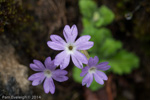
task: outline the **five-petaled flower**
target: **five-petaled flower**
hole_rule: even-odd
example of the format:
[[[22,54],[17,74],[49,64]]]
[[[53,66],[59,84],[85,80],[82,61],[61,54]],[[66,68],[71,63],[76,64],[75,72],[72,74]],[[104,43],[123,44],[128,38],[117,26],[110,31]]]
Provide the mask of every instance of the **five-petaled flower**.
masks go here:
[[[44,63],[45,65],[45,66],[38,60],[33,60],[33,62],[35,62],[30,64],[30,68],[35,71],[39,71],[39,72],[32,75],[28,78],[28,80],[33,81],[32,84],[34,86],[38,85],[42,83],[44,81],[44,85],[43,85],[45,93],[48,93],[51,92],[49,93],[54,94],[55,90],[55,86],[53,80],[53,79],[59,82],[63,82],[69,79],[67,78],[69,77],[65,76],[68,72],[64,70],[60,69],[56,69],[56,65],[54,65],[54,60],[50,60],[52,59],[49,57],[47,57]],[[45,81],[43,80],[45,79]]]
[[[104,71],[105,71],[109,69],[110,67],[108,64],[107,66],[108,62],[103,62],[99,64],[97,64],[99,60],[97,56],[96,56],[93,58],[91,57],[88,62],[88,66],[87,66],[83,68],[81,74],[80,75],[82,78],[85,74],[86,76],[83,78],[82,83],[83,86],[86,85],[86,87],[89,87],[91,84],[93,80],[93,75],[94,77],[96,82],[100,84],[104,84],[104,81],[102,80],[107,80],[108,78],[104,72],[101,72]],[[102,70],[102,71],[98,71],[101,70]]]
[[[78,39],[75,41],[76,37],[77,39],[78,31],[76,25],[74,25],[70,28],[67,24],[64,28],[63,33],[64,36],[66,41],[63,40],[60,36],[56,35],[51,35],[50,38],[52,40],[47,42],[47,43],[50,48],[56,50],[63,50],[62,52],[58,54],[55,58],[55,62],[54,62],[56,66],[60,65],[61,70],[62,69],[66,68],[69,64],[70,60],[70,56],[71,57],[73,62],[77,67],[82,69],[83,67],[82,63],[83,64],[87,64],[88,62],[88,61],[85,55],[78,51],[81,50],[86,50],[92,47],[94,43],[88,40],[91,38],[89,35],[82,36]]]

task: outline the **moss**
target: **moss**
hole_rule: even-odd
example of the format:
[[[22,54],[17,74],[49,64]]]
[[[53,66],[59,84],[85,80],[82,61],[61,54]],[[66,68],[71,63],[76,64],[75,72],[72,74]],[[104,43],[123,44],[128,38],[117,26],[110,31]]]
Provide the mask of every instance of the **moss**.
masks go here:
[[[0,32],[1,34],[5,32],[4,31],[5,26],[12,27],[12,28],[17,26],[19,22],[20,23],[24,23],[28,21],[26,20],[31,20],[30,16],[29,18],[28,15],[25,14],[25,10],[23,8],[21,4],[20,6],[18,2],[15,2],[15,0],[1,0],[0,3],[0,10],[1,8],[0,15],[0,24],[1,22],[0,28]]]
[[[28,10],[27,12],[27,7],[25,7],[18,2],[17,2],[14,0],[0,0],[0,10],[1,8],[0,15],[0,36],[5,35],[6,37],[15,48],[18,55],[25,59],[25,56],[28,60],[28,58],[33,59],[33,58],[40,59],[46,59],[42,56],[49,54],[44,53],[44,52],[49,50],[49,48],[46,49],[47,46],[45,38],[47,36],[47,32],[46,34],[40,33],[42,31],[38,28],[43,26],[40,26],[39,22],[37,22],[35,21],[33,16],[29,15]],[[41,41],[42,39],[42,43]],[[23,62],[24,64],[24,61]]]

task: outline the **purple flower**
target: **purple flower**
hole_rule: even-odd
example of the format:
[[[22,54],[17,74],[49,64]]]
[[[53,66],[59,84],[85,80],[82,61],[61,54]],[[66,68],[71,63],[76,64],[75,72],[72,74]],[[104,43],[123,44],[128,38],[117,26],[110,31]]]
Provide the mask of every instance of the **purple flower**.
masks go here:
[[[99,60],[97,56],[96,56],[93,58],[91,57],[88,62],[88,66],[87,66],[82,69],[82,73],[80,75],[82,78],[85,74],[87,75],[83,78],[82,83],[83,87],[86,83],[86,85],[88,88],[91,84],[93,80],[93,75],[94,77],[96,82],[100,84],[104,84],[104,81],[102,80],[107,80],[108,78],[104,72],[101,72],[104,71],[105,71],[109,69],[110,67],[108,64],[107,66],[108,62],[103,62],[97,65],[97,64]],[[102,71],[98,71],[101,70],[102,70]]]
[[[56,69],[56,65],[54,65],[54,61],[52,61],[50,57],[47,57],[44,63],[45,65],[45,66],[38,60],[33,60],[33,62],[35,62],[30,64],[30,68],[35,71],[39,71],[39,72],[32,75],[28,78],[28,80],[33,81],[32,84],[34,86],[38,85],[42,83],[44,81],[44,85],[43,85],[45,93],[47,93],[51,92],[51,94],[54,94],[55,90],[55,86],[53,80],[53,79],[59,82],[62,82],[68,80],[68,78],[69,77],[65,76],[68,72],[64,70],[60,69]],[[43,80],[45,79],[45,81]]]
[[[66,41],[63,40],[60,36],[56,35],[51,35],[50,38],[52,41],[48,41],[47,43],[50,48],[56,50],[63,50],[62,52],[58,54],[55,58],[55,62],[54,63],[58,66],[59,64],[61,69],[62,69],[66,68],[69,64],[70,60],[70,56],[71,57],[74,64],[79,68],[83,68],[83,67],[82,63],[87,64],[88,62],[88,61],[85,55],[79,52],[79,50],[86,50],[92,47],[94,43],[89,41],[90,38],[92,38],[88,35],[82,36],[78,39],[75,41],[76,37],[77,39],[78,31],[76,25],[74,25],[70,28],[67,24],[64,28],[63,33],[64,36]]]

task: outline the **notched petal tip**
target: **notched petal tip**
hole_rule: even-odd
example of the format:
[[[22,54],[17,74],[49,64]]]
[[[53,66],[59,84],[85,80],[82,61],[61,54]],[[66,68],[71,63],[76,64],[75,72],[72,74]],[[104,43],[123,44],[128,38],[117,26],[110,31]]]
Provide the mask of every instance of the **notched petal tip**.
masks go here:
[[[45,58],[49,61],[51,61],[51,57],[49,57]]]
[[[89,88],[91,86],[87,84],[86,83],[86,87]]]
[[[63,75],[67,75],[68,73],[69,72],[65,70],[61,70],[63,71]]]
[[[59,51],[60,50],[64,50],[64,45],[56,42],[54,41],[55,42],[52,41],[48,41],[47,44],[50,48],[54,50],[58,50]]]
[[[94,46],[94,42],[90,41],[91,45],[92,48]]]
[[[96,56],[95,55],[94,60],[99,60],[98,56]]]
[[[52,92],[49,93],[53,94],[56,93],[54,92],[56,91]]]
[[[82,77],[86,75],[84,73],[80,73],[80,77]]]
[[[72,25],[71,29],[76,29],[77,31],[77,27],[74,23],[74,25]]]
[[[107,65],[107,70],[111,68],[111,66],[109,65]]]
[[[33,80],[32,85],[32,86],[36,86],[41,84],[41,80]]]
[[[75,24],[73,24],[72,27],[77,25]]]
[[[70,28],[70,26],[69,25],[65,25],[64,29],[65,27]]]
[[[32,81],[31,76],[27,79],[30,81]]]
[[[51,36],[50,34],[50,38],[52,41],[54,37],[58,36],[59,35],[52,34]]]

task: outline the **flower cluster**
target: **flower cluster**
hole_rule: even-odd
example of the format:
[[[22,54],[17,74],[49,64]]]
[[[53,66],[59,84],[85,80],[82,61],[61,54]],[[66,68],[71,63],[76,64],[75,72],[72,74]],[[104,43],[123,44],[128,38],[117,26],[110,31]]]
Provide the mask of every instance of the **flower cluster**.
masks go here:
[[[30,64],[30,68],[35,71],[37,71],[39,72],[32,75],[28,78],[28,80],[33,81],[32,84],[34,86],[41,84],[44,80],[44,84],[43,86],[45,93],[49,93],[49,91],[52,95],[55,91],[55,87],[53,79],[56,81],[61,82],[68,80],[68,77],[66,76],[68,72],[64,70],[69,64],[71,59],[75,66],[81,69],[82,69],[82,73],[80,75],[81,77],[85,76],[82,81],[82,85],[86,85],[88,87],[90,86],[93,80],[93,75],[94,77],[96,82],[100,84],[104,84],[104,81],[102,80],[106,80],[108,79],[105,73],[99,70],[103,70],[104,71],[109,69],[110,67],[108,64],[108,62],[104,62],[99,64],[97,64],[99,60],[97,56],[96,55],[93,59],[92,57],[88,59],[84,54],[79,51],[91,49],[90,48],[95,44],[93,42],[89,41],[91,37],[88,35],[82,36],[80,37],[76,40],[78,33],[78,31],[76,25],[74,25],[70,28],[69,24],[64,27],[63,34],[66,40],[63,40],[60,36],[56,35],[51,35],[50,37],[51,41],[48,41],[47,44],[51,49],[59,51],[63,51],[56,55],[56,56],[54,60],[51,60],[51,57],[47,57],[43,65],[39,60],[33,60],[33,63]],[[84,67],[83,68],[83,64],[85,64],[88,66]],[[60,69],[56,67],[60,65]]]

